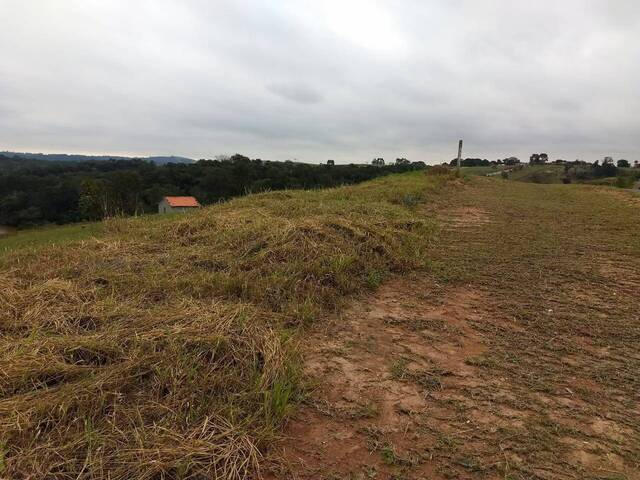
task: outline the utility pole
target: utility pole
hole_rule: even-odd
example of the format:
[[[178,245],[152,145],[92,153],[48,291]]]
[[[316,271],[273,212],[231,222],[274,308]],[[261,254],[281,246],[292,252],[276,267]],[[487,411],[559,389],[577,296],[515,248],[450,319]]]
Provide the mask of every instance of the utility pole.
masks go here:
[[[461,159],[463,143],[463,139],[459,140],[458,151],[457,162],[457,166],[458,170],[460,169],[461,165]]]

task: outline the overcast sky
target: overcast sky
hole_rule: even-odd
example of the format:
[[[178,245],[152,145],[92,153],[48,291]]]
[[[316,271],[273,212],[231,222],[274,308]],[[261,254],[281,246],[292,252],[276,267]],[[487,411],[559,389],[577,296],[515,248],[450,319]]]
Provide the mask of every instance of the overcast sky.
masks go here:
[[[345,0],[300,1],[278,0],[0,0],[0,150],[137,155],[172,154],[203,158],[239,152],[255,158],[281,160],[363,162],[378,156],[440,162],[455,157],[458,138],[465,138],[465,155],[493,159],[514,155],[527,159],[532,152],[548,152],[551,158],[596,160],[606,155],[633,160],[640,159],[640,0],[414,0],[397,1]]]

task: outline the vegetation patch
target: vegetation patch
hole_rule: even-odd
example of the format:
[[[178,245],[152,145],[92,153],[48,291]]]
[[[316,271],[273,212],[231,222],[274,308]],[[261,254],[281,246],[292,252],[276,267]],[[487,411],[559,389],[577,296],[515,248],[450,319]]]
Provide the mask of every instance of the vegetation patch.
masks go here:
[[[53,226],[22,230],[4,236],[0,235],[0,256],[10,251],[20,249],[29,249],[38,248],[47,245],[64,245],[76,241],[84,240],[96,236],[100,236],[102,232],[102,223],[83,223],[61,226]]]
[[[319,165],[289,161],[281,162],[249,158],[239,154],[191,163],[173,163],[158,165],[145,159],[106,158],[90,160],[77,155],[76,161],[51,161],[35,158],[23,158],[0,154],[0,227],[7,225],[23,228],[54,223],[61,224],[83,221],[93,221],[119,215],[135,215],[158,212],[158,202],[166,195],[194,195],[201,203],[206,205],[252,193],[289,189],[327,188],[358,183],[385,175],[425,169],[425,163],[398,159],[394,165],[337,165],[332,161]],[[416,198],[409,196],[407,202],[414,202]],[[168,156],[169,161],[177,159]]]
[[[419,172],[375,180],[358,186],[319,191],[276,192],[249,196],[179,217],[107,220],[100,237],[9,252],[0,258],[0,439],[3,477],[144,479],[159,478],[242,478],[257,471],[261,456],[298,397],[299,362],[296,353],[296,332],[328,310],[339,308],[346,297],[367,288],[375,288],[388,274],[423,267],[433,224],[415,212],[407,197],[425,199],[449,183],[448,175],[429,177]]]

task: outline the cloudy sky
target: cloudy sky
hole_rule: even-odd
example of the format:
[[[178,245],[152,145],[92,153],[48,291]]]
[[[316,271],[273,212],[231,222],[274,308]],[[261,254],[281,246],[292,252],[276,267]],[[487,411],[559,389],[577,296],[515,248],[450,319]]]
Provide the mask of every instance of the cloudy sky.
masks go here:
[[[526,159],[531,152],[547,151],[551,158],[594,159],[609,155],[615,158],[640,159],[640,0],[321,0],[0,0],[0,150],[43,152],[129,154],[135,155],[172,154],[201,158],[238,152],[254,157],[282,160],[360,162],[379,156],[392,160],[400,156],[435,163],[455,157],[458,138],[465,138],[465,155],[493,159],[513,155]]]

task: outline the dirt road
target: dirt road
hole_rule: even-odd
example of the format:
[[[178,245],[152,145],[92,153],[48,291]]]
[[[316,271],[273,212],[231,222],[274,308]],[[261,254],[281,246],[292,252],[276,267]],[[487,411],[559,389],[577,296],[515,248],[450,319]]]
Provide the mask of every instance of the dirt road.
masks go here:
[[[305,341],[305,367],[310,387],[305,403],[298,408],[286,428],[286,439],[275,449],[267,478],[332,479],[640,479],[640,269],[640,198],[610,190],[579,186],[539,185],[479,179],[424,208],[425,215],[438,217],[442,226],[428,272],[392,279],[374,293],[354,301],[350,308],[319,326]]]

